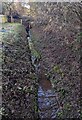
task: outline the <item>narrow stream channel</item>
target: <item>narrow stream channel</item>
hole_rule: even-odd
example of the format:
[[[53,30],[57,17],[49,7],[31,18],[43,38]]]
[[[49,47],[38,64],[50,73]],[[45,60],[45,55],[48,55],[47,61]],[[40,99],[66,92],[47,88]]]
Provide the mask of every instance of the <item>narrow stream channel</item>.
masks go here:
[[[56,94],[52,87],[52,85],[50,81],[48,80],[47,79],[45,75],[44,71],[40,65],[38,64],[40,63],[36,64],[34,62],[35,59],[34,56],[31,56],[32,64],[34,65],[36,73],[37,73],[38,81],[39,81],[38,92],[38,105],[39,109],[38,107],[39,111],[39,116],[41,120],[45,118],[51,119],[56,118],[56,115],[59,110],[58,102],[56,98]],[[33,47],[31,39],[29,37],[28,40],[30,51],[32,48],[30,45],[32,45]],[[39,65],[39,70],[38,68]]]
[[[44,73],[45,72],[41,70],[41,73],[39,73],[39,78],[38,76],[39,80],[39,84],[38,95],[38,99],[39,111],[39,115],[41,119],[46,118],[50,119],[55,118],[56,118],[56,115],[59,109],[57,108],[59,108],[58,103],[56,98],[56,94],[52,87],[51,82],[48,80],[47,79]]]

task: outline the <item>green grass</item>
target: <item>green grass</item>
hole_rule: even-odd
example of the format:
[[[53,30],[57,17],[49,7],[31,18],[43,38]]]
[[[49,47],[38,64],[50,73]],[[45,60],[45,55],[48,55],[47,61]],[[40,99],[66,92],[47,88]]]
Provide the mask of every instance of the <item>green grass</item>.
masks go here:
[[[35,45],[34,47],[34,43],[32,37],[30,41],[29,39],[29,47],[31,51],[31,55],[32,55],[34,59],[36,59],[40,60],[41,56],[40,52],[36,50]]]

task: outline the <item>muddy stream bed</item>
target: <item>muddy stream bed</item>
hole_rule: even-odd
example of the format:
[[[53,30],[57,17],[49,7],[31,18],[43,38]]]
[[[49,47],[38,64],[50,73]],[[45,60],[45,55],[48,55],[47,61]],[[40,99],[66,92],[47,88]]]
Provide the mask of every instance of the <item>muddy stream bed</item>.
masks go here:
[[[48,81],[47,78],[43,69],[39,62],[34,62],[39,60],[36,59],[38,59],[33,54],[31,54],[31,59],[33,66],[35,67],[35,71],[37,75],[39,85],[38,86],[38,112],[40,119],[47,118],[51,119],[56,118],[57,113],[59,110],[59,105],[56,94],[53,88],[52,89],[52,85],[49,79]],[[34,49],[31,39],[32,38],[28,38],[29,47],[31,52],[32,53],[33,48]]]
[[[55,91],[53,89],[50,81],[46,79],[46,77],[43,72],[40,74],[39,75],[39,81],[38,96],[38,101],[39,111],[39,115],[41,119],[44,118],[56,118],[56,115],[59,109],[57,100]]]

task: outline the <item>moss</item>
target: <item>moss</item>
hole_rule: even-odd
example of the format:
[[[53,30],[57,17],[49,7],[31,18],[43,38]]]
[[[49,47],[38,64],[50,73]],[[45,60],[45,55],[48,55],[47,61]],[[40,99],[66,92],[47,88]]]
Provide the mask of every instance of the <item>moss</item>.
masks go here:
[[[57,65],[55,66],[54,66],[52,71],[57,73],[61,75],[61,77],[64,77],[64,74],[61,68]]]
[[[63,88],[60,89],[60,88],[57,90],[60,94],[61,98],[65,98],[66,94],[67,96],[68,91]]]
[[[64,106],[64,110],[70,111],[71,109],[71,104],[69,103],[65,103]]]
[[[37,78],[36,74],[33,74],[33,73],[29,75],[29,78],[36,81],[37,79]]]
[[[62,110],[57,113],[57,118],[63,118],[63,111]]]
[[[34,49],[33,48],[31,52],[32,56],[33,56],[37,59],[40,59],[41,57],[40,53],[38,52]]]
[[[5,109],[6,108],[2,107],[0,109],[0,115],[4,115]]]
[[[80,112],[80,117],[82,120],[82,109]]]
[[[60,80],[53,79],[52,82],[52,83],[56,84],[60,82]]]
[[[32,55],[34,55],[36,58],[40,59],[41,58],[41,54],[40,51],[36,47],[37,46],[36,44],[37,44],[37,39],[34,34],[32,33],[32,31],[31,31],[32,36],[31,36],[31,41],[32,41]],[[35,46],[36,45],[36,46]]]
[[[34,104],[34,109],[36,117],[37,119],[38,117],[38,93],[37,95],[38,90],[38,86],[35,87],[34,95],[35,93]]]
[[[33,64],[37,64],[41,58],[41,55],[40,52],[37,51],[35,48],[34,44],[33,43],[31,39],[28,40],[29,46],[31,52],[31,59],[32,59],[32,62]],[[35,61],[37,61],[35,62]],[[38,62],[36,63],[36,62]]]

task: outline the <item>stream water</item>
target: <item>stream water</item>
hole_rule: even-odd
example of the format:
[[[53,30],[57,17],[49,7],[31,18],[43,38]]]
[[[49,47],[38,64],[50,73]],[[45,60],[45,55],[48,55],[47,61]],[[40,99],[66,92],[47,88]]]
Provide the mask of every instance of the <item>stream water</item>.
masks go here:
[[[38,76],[39,80],[38,97],[38,101],[39,111],[39,115],[41,119],[46,118],[50,119],[55,118],[56,118],[56,115],[59,109],[57,108],[59,108],[58,103],[56,96],[56,94],[52,87],[51,82],[48,80],[47,79],[43,71],[41,71],[41,75],[39,72],[39,78]]]
[[[48,80],[47,79],[43,69],[42,70],[42,66],[39,65],[41,64],[34,64],[34,58],[35,57],[31,56],[32,62],[35,67],[35,69],[38,79],[39,83],[38,90],[38,105],[39,109],[38,107],[39,111],[39,116],[41,120],[45,118],[51,119],[56,118],[56,115],[59,110],[58,102],[56,98],[56,94],[53,88],[52,89],[52,85],[50,81]],[[31,39],[28,39],[29,44],[32,44]],[[30,49],[32,49],[31,47]]]
[[[8,32],[8,30],[2,29],[0,29],[0,32]]]

